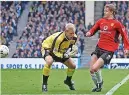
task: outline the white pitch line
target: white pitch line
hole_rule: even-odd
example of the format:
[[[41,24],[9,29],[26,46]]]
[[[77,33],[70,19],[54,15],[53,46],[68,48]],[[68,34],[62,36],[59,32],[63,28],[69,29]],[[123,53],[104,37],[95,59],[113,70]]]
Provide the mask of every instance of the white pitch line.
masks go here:
[[[129,75],[127,75],[121,82],[116,85],[110,90],[105,94],[108,95],[113,95],[114,92],[121,86],[128,80],[129,80]]]

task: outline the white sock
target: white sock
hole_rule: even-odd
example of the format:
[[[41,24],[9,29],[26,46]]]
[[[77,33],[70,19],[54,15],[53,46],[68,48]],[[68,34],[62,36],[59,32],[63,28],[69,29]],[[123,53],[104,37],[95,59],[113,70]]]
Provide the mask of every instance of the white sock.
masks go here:
[[[102,80],[101,70],[99,70],[96,72],[95,73],[97,79],[97,83],[101,83],[103,79]]]
[[[92,79],[95,85],[97,84],[97,78],[95,74],[96,73],[92,74],[91,75]]]

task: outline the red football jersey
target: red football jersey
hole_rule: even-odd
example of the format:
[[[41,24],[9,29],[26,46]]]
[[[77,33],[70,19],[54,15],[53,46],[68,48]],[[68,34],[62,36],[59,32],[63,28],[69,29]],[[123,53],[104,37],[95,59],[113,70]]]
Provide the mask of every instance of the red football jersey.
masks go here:
[[[119,41],[118,37],[120,36],[118,35],[121,35],[123,40],[124,46],[125,49],[129,50],[129,39],[127,35],[127,32],[124,26],[124,25],[121,24],[118,20],[112,19],[100,18],[102,19],[98,20],[95,24],[89,31],[91,34],[91,36],[95,34],[95,31],[96,33],[99,29],[100,31],[100,38],[97,45],[101,48],[106,50],[114,52],[117,48],[118,50]]]

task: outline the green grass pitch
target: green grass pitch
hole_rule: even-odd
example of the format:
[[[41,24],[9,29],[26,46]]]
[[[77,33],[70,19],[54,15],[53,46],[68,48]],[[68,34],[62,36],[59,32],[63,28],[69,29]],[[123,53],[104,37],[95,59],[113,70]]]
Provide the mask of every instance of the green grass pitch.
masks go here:
[[[61,70],[57,69],[51,70],[49,79],[48,84],[48,91],[47,93],[43,93],[41,90],[42,78],[42,70],[33,70],[35,69],[27,70],[13,70],[10,69],[6,70],[1,70],[1,91],[2,95],[7,94],[11,95],[12,94],[34,94],[32,95],[39,94],[87,94],[92,95],[105,94],[114,86],[118,83],[129,74],[129,70],[113,70],[103,69],[102,72],[104,83],[103,87],[102,92],[94,92],[96,93],[91,92],[92,86],[93,88],[93,83],[89,74],[89,73],[88,69],[78,69],[76,70],[74,75],[73,78],[75,85],[76,91],[70,91],[66,85],[63,82],[66,76],[66,70]],[[129,95],[129,79],[125,84],[120,87],[113,95]]]

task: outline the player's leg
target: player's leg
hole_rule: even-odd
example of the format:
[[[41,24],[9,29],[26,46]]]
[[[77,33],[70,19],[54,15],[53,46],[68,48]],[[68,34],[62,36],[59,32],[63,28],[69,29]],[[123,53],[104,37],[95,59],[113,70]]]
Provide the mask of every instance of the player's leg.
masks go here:
[[[112,52],[104,51],[100,57],[95,63],[92,67],[91,70],[92,73],[95,73],[97,80],[96,88],[92,90],[94,91],[93,92],[97,91],[95,92],[100,92],[102,88],[103,82],[103,81],[100,68],[103,67],[104,64],[106,64],[110,63],[111,58],[112,60],[113,54]]]
[[[67,76],[65,80],[64,81],[65,84],[69,86],[70,90],[75,90],[74,85],[74,84],[71,80],[73,75],[75,71],[76,65],[74,64],[72,59],[70,58],[63,63],[68,67],[67,72]]]
[[[95,85],[96,87],[97,82],[97,78],[95,73],[93,72],[92,71],[92,67],[98,59],[97,55],[93,54],[91,57],[90,66],[90,74]]]
[[[53,60],[52,56],[49,55],[49,52],[45,51],[44,56],[44,57],[46,64],[44,65],[43,72],[43,78],[42,91],[46,92],[47,90],[47,83],[50,71],[50,68],[53,62]]]
[[[93,91],[91,92],[100,92],[102,88],[103,82],[103,81],[100,68],[104,65],[104,60],[101,58],[99,58],[95,63],[90,70],[91,73],[95,75],[96,81],[95,85],[97,86],[91,90]]]

